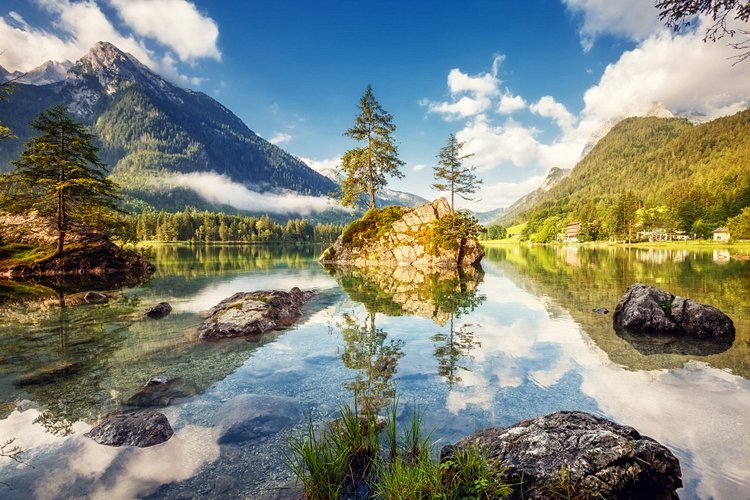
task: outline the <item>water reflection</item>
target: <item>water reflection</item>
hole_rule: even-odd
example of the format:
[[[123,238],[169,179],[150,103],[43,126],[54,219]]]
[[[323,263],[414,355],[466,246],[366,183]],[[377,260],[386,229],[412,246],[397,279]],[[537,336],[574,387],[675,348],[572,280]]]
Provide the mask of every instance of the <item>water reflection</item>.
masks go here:
[[[338,325],[344,344],[343,365],[358,372],[353,381],[344,382],[344,386],[354,394],[360,409],[363,413],[376,413],[389,404],[395,395],[395,384],[392,379],[397,369],[398,362],[403,356],[404,340],[387,339],[388,334],[375,326],[375,313],[370,312],[363,321],[354,314],[344,314],[342,320]]]

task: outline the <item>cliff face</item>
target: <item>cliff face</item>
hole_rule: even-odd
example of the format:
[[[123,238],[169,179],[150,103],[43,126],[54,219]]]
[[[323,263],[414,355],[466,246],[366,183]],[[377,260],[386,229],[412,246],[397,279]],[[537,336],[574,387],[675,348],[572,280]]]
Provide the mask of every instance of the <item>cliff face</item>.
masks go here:
[[[453,268],[469,266],[479,263],[484,253],[478,241],[473,237],[464,238],[445,244],[434,237],[434,226],[436,221],[451,214],[450,207],[445,197],[415,208],[389,207],[368,212],[364,217],[348,226],[334,244],[326,250],[320,258],[321,262],[327,264],[350,265],[359,267],[374,266],[411,266],[421,268],[439,267],[444,268]]]

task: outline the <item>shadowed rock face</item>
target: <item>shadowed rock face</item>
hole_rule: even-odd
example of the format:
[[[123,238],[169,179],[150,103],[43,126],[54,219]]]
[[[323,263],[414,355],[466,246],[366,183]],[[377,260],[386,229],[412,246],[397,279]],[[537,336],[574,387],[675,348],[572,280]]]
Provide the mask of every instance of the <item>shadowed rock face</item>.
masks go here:
[[[613,324],[617,334],[629,341],[642,352],[647,353],[671,352],[689,354],[711,354],[725,350],[731,346],[735,336],[735,328],[731,319],[717,308],[674,295],[658,288],[637,283],[630,286],[617,305],[613,317]]]
[[[441,248],[434,252],[429,250],[429,242],[435,221],[451,214],[450,206],[445,198],[440,198],[430,203],[410,209],[404,209],[403,214],[382,231],[364,241],[350,242],[343,235],[321,255],[320,261],[325,264],[363,267],[372,266],[408,266],[420,268],[447,268],[466,267],[478,264],[484,255],[484,250],[475,238],[467,238],[455,249]]]
[[[100,444],[110,446],[120,446],[125,445],[141,447],[147,447],[162,443],[170,439],[174,433],[167,419],[163,414],[156,412],[138,412],[140,413],[111,414],[85,435]]]
[[[560,485],[561,471],[569,471],[568,486],[572,487],[576,498],[661,499],[677,499],[675,490],[682,486],[679,461],[667,448],[650,438],[639,434],[637,430],[582,412],[560,412],[523,421],[508,427],[488,429],[476,433],[441,451],[441,460],[447,460],[455,453],[455,449],[475,445],[486,451],[491,470],[500,471],[507,466],[503,479],[510,483],[522,483],[523,492],[517,487],[512,498],[534,499],[564,497],[564,492],[554,489]]]
[[[288,326],[295,322],[301,315],[301,307],[315,294],[314,290],[302,291],[295,286],[289,292],[273,291],[239,292],[221,302],[208,311],[207,318],[199,328],[200,338],[205,339],[215,339],[244,336],[259,336],[266,332]]]

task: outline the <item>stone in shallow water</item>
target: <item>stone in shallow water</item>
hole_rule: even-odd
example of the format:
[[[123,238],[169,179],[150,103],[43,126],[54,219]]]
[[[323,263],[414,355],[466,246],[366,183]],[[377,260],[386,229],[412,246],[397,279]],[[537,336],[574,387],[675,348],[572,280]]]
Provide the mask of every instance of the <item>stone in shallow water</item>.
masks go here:
[[[167,302],[162,302],[150,307],[144,311],[144,316],[153,319],[160,319],[167,316],[171,313],[172,309],[171,305]]]
[[[294,286],[289,292],[279,291],[269,291],[239,292],[222,301],[207,312],[208,317],[199,328],[200,338],[207,339],[215,339],[245,336],[257,336],[269,331],[292,325],[301,315],[301,307],[316,293],[312,291],[303,291]]]
[[[114,414],[109,415],[87,433],[85,435],[100,444],[110,446],[120,446],[125,445],[141,447],[149,447],[165,442],[171,438],[174,433],[166,416],[158,412],[147,411],[143,412]]]
[[[217,425],[220,430],[217,444],[239,444],[273,434],[290,427],[303,419],[303,414],[296,399],[286,397],[255,394],[243,394],[228,402],[221,408]]]
[[[666,499],[677,499],[676,489],[682,487],[681,472],[678,459],[665,447],[649,437],[643,436],[634,428],[616,424],[608,420],[582,412],[559,412],[522,421],[508,427],[485,429],[461,440],[454,446],[445,447],[441,452],[441,460],[447,460],[455,453],[455,449],[475,445],[486,451],[490,468],[496,472],[508,467],[502,479],[509,483],[523,483],[523,495],[517,490],[514,497],[530,499],[555,498],[555,485],[560,485],[561,471],[569,472],[568,484],[579,498]]]
[[[197,388],[195,384],[180,377],[175,377],[160,375],[149,379],[140,390],[128,399],[125,404],[129,406],[145,407],[162,406],[168,406],[174,399],[193,396],[197,393]]]

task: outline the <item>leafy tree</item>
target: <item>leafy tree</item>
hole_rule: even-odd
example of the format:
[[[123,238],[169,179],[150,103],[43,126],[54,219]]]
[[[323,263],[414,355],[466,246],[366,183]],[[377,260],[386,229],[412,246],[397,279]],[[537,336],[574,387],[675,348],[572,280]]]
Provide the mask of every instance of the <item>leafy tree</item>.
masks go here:
[[[750,19],[750,0],[660,0],[655,5],[659,11],[659,19],[663,21],[676,32],[690,25],[691,21],[698,15],[703,15],[712,19],[713,23],[705,32],[704,41],[716,41],[728,35],[731,39],[738,33],[742,34],[742,39],[729,44],[733,48],[742,51],[736,58],[738,63],[750,57],[750,30],[737,28],[730,25],[733,20],[747,23]]]
[[[374,96],[372,88],[369,84],[359,103],[360,112],[355,118],[355,124],[344,134],[356,140],[365,142],[363,146],[349,150],[342,156],[342,165],[345,176],[342,183],[342,205],[353,207],[359,203],[362,195],[369,195],[369,208],[376,208],[376,193],[388,184],[385,176],[404,177],[399,168],[405,163],[398,158],[396,141],[393,135],[396,128],[393,122],[393,116],[384,110]]]
[[[118,186],[107,178],[105,167],[98,159],[98,149],[94,144],[94,137],[79,123],[70,118],[65,105],[56,105],[39,115],[32,123],[32,127],[42,133],[26,144],[19,160],[13,162],[14,168],[9,177],[15,195],[11,207],[11,211],[22,212],[34,210],[47,227],[57,233],[56,256],[62,253],[67,232],[87,233],[106,232],[117,222],[116,214],[122,211],[116,206]]]
[[[13,91],[13,81],[7,81],[0,84],[0,102],[8,100],[10,96]],[[13,137],[13,135],[10,128],[0,123],[0,138],[9,138]]]
[[[456,194],[466,200],[472,199],[468,195],[474,194],[482,181],[475,176],[475,167],[463,167],[462,162],[467,159],[473,156],[473,154],[469,154],[461,156],[461,150],[466,142],[458,142],[454,134],[450,134],[447,145],[440,149],[438,165],[433,167],[436,182],[432,184],[432,188],[438,191],[449,191],[451,211],[455,211],[454,206],[454,195]]]
[[[727,220],[727,228],[729,231],[732,239],[750,239],[750,207],[746,207],[736,216]]]

